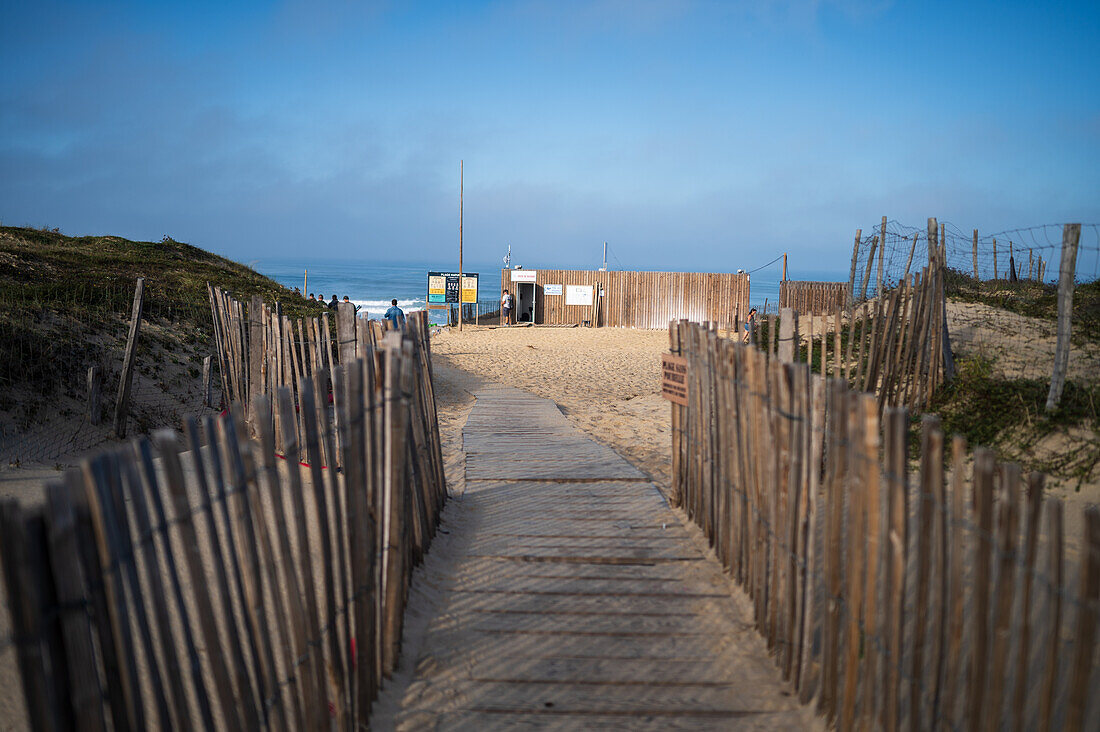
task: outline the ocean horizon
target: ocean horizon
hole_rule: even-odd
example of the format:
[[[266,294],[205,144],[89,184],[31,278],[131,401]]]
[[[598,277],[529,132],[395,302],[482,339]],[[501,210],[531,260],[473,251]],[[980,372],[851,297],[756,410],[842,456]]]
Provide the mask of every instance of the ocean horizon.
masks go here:
[[[398,306],[407,312],[422,310],[426,304],[428,271],[457,271],[457,265],[450,268],[436,264],[428,265],[417,263],[373,263],[349,260],[308,260],[301,258],[262,260],[252,263],[255,270],[292,289],[298,287],[308,299],[310,292],[327,302],[335,294],[341,301],[345,295],[360,308],[360,313],[370,318],[381,318],[394,299],[398,299]],[[778,300],[781,269],[778,265],[750,272],[750,303],[760,308],[767,302],[770,308]],[[464,264],[464,272],[479,274],[479,301],[486,307],[494,307],[499,297],[501,265]],[[811,270],[797,271],[789,268],[788,277],[793,280],[847,281],[848,271]]]

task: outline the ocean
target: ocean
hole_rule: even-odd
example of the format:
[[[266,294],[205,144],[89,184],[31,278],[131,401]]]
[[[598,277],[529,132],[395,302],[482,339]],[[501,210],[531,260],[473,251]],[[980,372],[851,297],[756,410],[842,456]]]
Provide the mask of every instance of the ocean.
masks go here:
[[[346,260],[314,261],[295,258],[262,260],[253,264],[256,270],[290,288],[307,286],[306,297],[311,292],[328,301],[334,293],[341,301],[346,294],[370,318],[380,318],[389,307],[391,299],[397,298],[399,307],[408,312],[425,308],[428,271],[446,269],[437,263],[430,265],[411,263],[373,264],[361,261]],[[778,300],[781,270],[777,264],[751,273],[750,301],[753,306],[762,308],[766,300],[770,310]],[[500,265],[466,264],[463,270],[479,273],[479,300],[485,308],[496,308],[500,290]],[[787,275],[792,279],[827,281],[847,281],[847,272],[818,270],[797,271],[790,269]]]
[[[397,298],[399,307],[408,312],[424,309],[426,302],[427,272],[441,269],[439,265],[403,264],[372,264],[360,261],[308,261],[295,259],[291,260],[262,260],[254,265],[256,270],[289,288],[308,286],[304,296],[314,293],[327,302],[335,293],[341,301],[345,295],[371,318],[380,318],[391,305],[391,300]],[[500,267],[477,268],[466,264],[464,271],[479,273],[479,300],[487,304],[499,301]]]

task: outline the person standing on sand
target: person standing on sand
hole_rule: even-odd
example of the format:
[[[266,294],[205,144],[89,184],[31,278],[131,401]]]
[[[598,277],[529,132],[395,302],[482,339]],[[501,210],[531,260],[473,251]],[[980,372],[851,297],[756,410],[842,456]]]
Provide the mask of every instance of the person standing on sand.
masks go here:
[[[391,299],[391,306],[386,312],[384,317],[390,321],[394,330],[403,330],[405,325],[405,316],[402,310],[398,307],[398,303],[397,299]]]
[[[742,337],[742,343],[748,343],[752,335],[755,326],[757,309],[758,308],[752,307],[749,312],[746,320],[744,324],[745,331]]]
[[[510,315],[513,304],[513,298],[509,291],[505,289],[502,296],[501,301],[502,323],[505,325],[510,325]]]

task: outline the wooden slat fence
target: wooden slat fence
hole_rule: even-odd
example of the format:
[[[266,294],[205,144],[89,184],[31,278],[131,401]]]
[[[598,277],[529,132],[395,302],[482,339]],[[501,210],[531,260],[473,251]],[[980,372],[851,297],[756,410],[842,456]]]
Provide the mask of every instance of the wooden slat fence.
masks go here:
[[[252,433],[256,432],[249,406],[257,395],[265,395],[272,399],[280,387],[288,387],[297,400],[303,385],[314,383],[318,374],[331,371],[338,364],[349,363],[370,353],[379,358],[377,348],[391,328],[389,321],[371,321],[357,317],[353,303],[339,303],[333,320],[327,311],[318,318],[294,320],[283,315],[279,304],[269,305],[256,296],[246,305],[219,288],[208,285],[215,336],[215,345],[227,403],[240,405]],[[431,367],[426,315],[413,313],[407,319],[408,333],[420,366],[418,372],[425,381],[424,392],[430,396],[431,421],[435,419],[433,394],[431,390]],[[324,404],[339,399],[340,384],[326,377],[318,391]],[[325,459],[340,467],[340,445],[334,444],[330,455],[326,446]],[[288,438],[281,425],[275,424],[276,446],[281,450]],[[304,444],[303,422],[300,417],[293,423],[298,444]]]
[[[370,705],[383,678],[394,669],[411,572],[433,537],[445,494],[427,362],[427,323],[423,313],[412,316],[406,333],[392,333],[328,370],[332,360],[321,360],[311,378],[252,394],[250,415],[258,439],[250,439],[239,403],[222,417],[187,421],[182,435],[169,430],[88,459],[47,488],[46,506],[27,509],[10,500],[0,503],[0,549],[27,707],[33,728],[132,729],[355,729],[367,727]],[[231,354],[242,357],[249,340],[238,330]],[[247,383],[239,370],[228,385],[243,397]],[[337,444],[341,450],[342,470],[324,462]],[[338,395],[332,408],[325,401],[329,373]],[[276,452],[275,428],[285,437],[282,451]]]
[[[597,326],[663,329],[674,319],[712,320],[727,324],[746,317],[749,309],[750,280],[748,274],[712,273],[551,270],[536,270],[537,305],[535,323],[559,325],[580,324],[586,321]],[[570,285],[590,285],[594,287],[594,302],[590,305],[565,305],[564,288]],[[516,283],[511,282],[512,270],[502,270],[501,288],[516,293]],[[560,284],[563,289],[561,295],[545,295],[546,284]],[[599,295],[601,285],[604,295]]]
[[[961,436],[950,441],[950,470],[945,472],[945,437],[935,416],[922,417],[916,470],[910,469],[909,414],[904,407],[888,408],[880,418],[878,399],[838,379],[812,374],[806,363],[787,363],[749,345],[719,338],[712,328],[681,322],[670,327],[671,350],[688,360],[689,404],[673,407],[674,499],[702,529],[722,562],[752,599],[757,624],[783,672],[805,701],[815,700],[820,712],[840,729],[1094,729],[1100,714],[1097,627],[1100,598],[1100,507],[1088,506],[1080,554],[1065,551],[1062,501],[1043,495],[1043,475],[1022,476],[1018,464],[998,463],[989,449],[977,448],[971,457]]]
[[[837,309],[845,306],[847,295],[847,282],[796,281],[784,280],[780,284],[779,308],[793,308],[803,315],[825,315],[835,313]]]
[[[857,303],[848,313],[839,304],[828,314],[799,318],[792,335],[797,360],[809,363],[813,372],[846,380],[855,390],[872,392],[878,397],[880,416],[887,406],[907,406],[915,411],[924,408],[938,389],[954,377],[954,358],[946,322],[945,269],[944,248],[939,241],[936,220],[929,219],[929,263],[918,272],[904,277],[899,285],[883,290],[883,296]],[[806,315],[796,309],[784,309],[779,313],[751,321],[750,341],[773,353],[782,339],[782,318]]]

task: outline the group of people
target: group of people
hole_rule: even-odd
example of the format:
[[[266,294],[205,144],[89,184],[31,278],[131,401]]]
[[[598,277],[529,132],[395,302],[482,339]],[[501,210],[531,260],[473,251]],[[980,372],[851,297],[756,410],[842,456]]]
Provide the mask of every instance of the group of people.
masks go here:
[[[395,329],[403,329],[405,325],[405,314],[398,306],[398,300],[395,298],[391,300],[391,306],[384,315],[385,319],[390,321]],[[310,302],[320,303],[334,310],[337,308],[340,302],[337,295],[333,294],[331,300],[326,303],[323,294],[318,298],[314,293],[310,293],[308,298]],[[351,303],[348,295],[343,296],[343,303]],[[359,311],[362,305],[355,305],[355,310]],[[296,294],[301,294],[300,290],[295,288]]]
[[[332,309],[336,309],[340,302],[337,295],[333,293],[331,300],[326,303],[323,294],[318,297],[313,293],[310,293],[308,298],[310,302],[315,302],[323,304]],[[343,302],[350,303],[349,296],[345,295],[343,298]],[[356,310],[358,310],[360,306],[356,306]],[[298,292],[297,287],[294,291]]]

